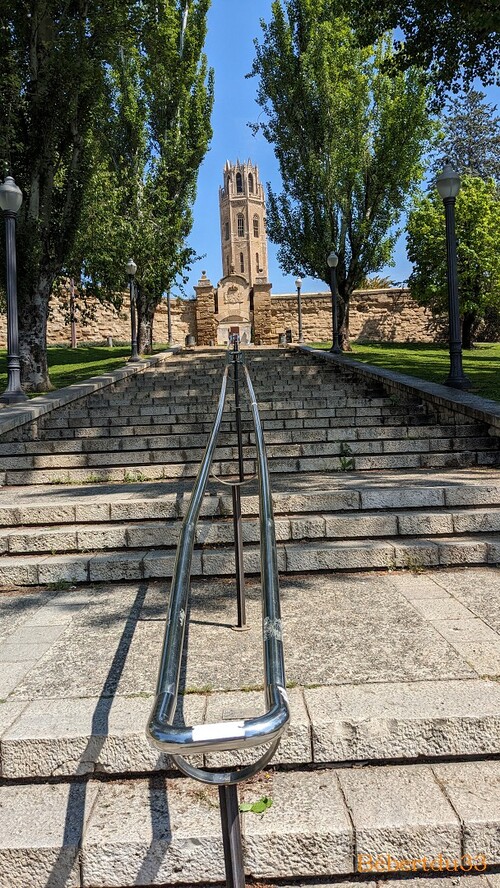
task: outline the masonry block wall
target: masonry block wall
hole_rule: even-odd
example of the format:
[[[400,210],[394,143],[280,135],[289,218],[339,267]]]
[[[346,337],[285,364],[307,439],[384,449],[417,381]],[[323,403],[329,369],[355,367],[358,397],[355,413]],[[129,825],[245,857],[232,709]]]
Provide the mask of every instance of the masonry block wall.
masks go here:
[[[408,290],[398,289],[355,291],[350,305],[350,328],[352,338],[363,341],[432,342],[442,334],[442,325],[435,321],[428,310],[415,303]],[[254,287],[254,329],[255,341],[261,344],[276,344],[279,334],[288,329],[292,330],[293,342],[298,340],[297,299],[295,294],[271,295],[271,284],[257,282]],[[195,335],[198,344],[207,345],[216,339],[217,325],[213,318],[215,289],[208,280],[205,285],[196,288],[197,300],[171,299],[173,340],[183,345],[187,334]],[[97,300],[88,299],[89,318],[86,323],[77,322],[77,341],[81,343],[99,343],[111,336],[115,342],[130,342],[130,322],[128,294],[124,294],[123,306],[119,311],[109,304],[102,304]],[[331,334],[331,299],[328,292],[302,295],[303,330],[306,341],[313,342],[328,339]],[[50,345],[70,342],[68,299],[64,292],[51,297],[48,327],[48,341]],[[168,339],[167,306],[165,300],[157,309],[154,325],[154,342],[166,343]],[[0,314],[0,348],[6,348],[6,317]]]
[[[109,304],[101,303],[95,299],[87,299],[86,304],[88,317],[85,324],[79,319],[78,296],[76,300],[77,332],[77,343],[103,343],[110,335],[115,342],[129,342],[131,327],[128,294],[124,294],[124,303],[119,311]],[[48,325],[48,345],[69,343],[71,338],[69,318],[69,306],[67,297],[64,293],[51,295]],[[183,344],[187,334],[196,334],[196,300],[171,299],[171,313],[173,338],[176,343]],[[168,339],[167,301],[161,303],[156,312],[153,331],[154,343],[166,343]],[[0,348],[7,348],[7,327],[6,316],[0,314]]]
[[[437,324],[428,310],[418,305],[412,298],[408,290],[398,289],[375,290],[357,291],[353,294],[350,305],[350,328],[351,338],[362,341],[425,342],[433,342],[442,325]],[[302,318],[303,334],[306,341],[315,342],[331,338],[332,321],[331,306],[331,298],[330,293],[302,294]],[[271,296],[272,329],[275,338],[287,329],[291,329],[294,342],[298,340],[297,298],[295,294],[282,296]]]

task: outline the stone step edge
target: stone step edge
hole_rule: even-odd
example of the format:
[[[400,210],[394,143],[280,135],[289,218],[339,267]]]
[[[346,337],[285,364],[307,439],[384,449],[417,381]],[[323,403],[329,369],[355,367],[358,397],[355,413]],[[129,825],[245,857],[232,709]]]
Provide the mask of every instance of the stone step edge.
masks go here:
[[[460,566],[466,564],[496,565],[500,563],[500,533],[430,539],[414,538],[408,541],[403,538],[372,539],[277,544],[277,566],[281,574],[303,574],[309,572],[359,570],[363,569],[420,571],[427,567]],[[108,582],[118,580],[161,579],[171,578],[175,559],[175,547],[169,549],[140,549],[68,555],[23,555],[18,557],[4,556],[0,557],[0,585],[39,586],[64,583]],[[234,550],[228,547],[194,549],[191,572],[192,577],[217,577],[234,575]],[[247,575],[260,575],[260,549],[248,547],[244,549],[244,567]]]
[[[312,542],[319,546],[325,541],[349,542],[360,541],[373,536],[378,540],[393,539],[408,541],[431,535],[434,542],[441,537],[500,533],[500,507],[492,506],[481,509],[475,508],[406,511],[356,510],[337,512],[321,512],[274,515],[278,544]],[[136,522],[110,521],[101,526],[87,523],[0,528],[0,565],[2,558],[22,555],[63,554],[142,549],[167,551],[177,546],[182,518],[178,517],[161,520],[145,519]],[[233,520],[231,515],[200,515],[195,537],[195,548],[228,546],[234,543]],[[245,514],[241,517],[244,549],[259,542],[260,528],[258,516]]]
[[[34,420],[70,403],[116,383],[117,382],[143,372],[166,361],[181,350],[174,346],[171,350],[142,359],[140,362],[128,363],[117,369],[100,376],[92,377],[86,380],[29,400],[21,404],[3,408],[0,412],[0,436],[11,430]]]
[[[457,680],[374,683],[292,687],[287,690],[291,713],[291,722],[272,761],[273,766],[305,766],[356,762],[477,757],[500,754],[500,685],[494,680],[473,677]],[[146,737],[145,726],[154,701],[154,695],[23,700],[12,697],[0,705],[0,777],[5,780],[71,777],[94,773],[123,775],[173,769],[172,759],[154,748]],[[264,688],[233,691],[192,690],[182,698],[185,724],[199,724],[217,722],[231,717],[246,718],[264,711]],[[215,768],[252,763],[257,757],[256,749],[229,753],[216,753],[196,757],[197,764]]]
[[[485,450],[479,449],[471,451],[446,451],[375,454],[324,456],[271,457],[268,462],[270,474],[285,474],[293,472],[317,472],[347,474],[351,471],[367,471],[374,472],[390,469],[399,469],[469,468],[477,466],[492,467],[500,461],[500,453],[490,449]],[[173,480],[197,476],[200,460],[189,462],[152,462],[144,464],[123,464],[117,467],[90,466],[85,468],[56,468],[8,469],[0,473],[0,486],[20,486],[44,484],[85,484],[120,482],[129,483],[152,480]],[[237,471],[237,460],[233,457],[211,467],[223,478]],[[255,470],[255,460],[247,460],[244,464],[245,473],[250,476]]]
[[[500,860],[499,761],[477,763],[403,765],[282,773],[265,772],[240,790],[240,801],[252,804],[264,795],[273,801],[264,814],[242,813],[245,874],[256,879],[307,878],[366,873],[379,877],[372,858],[383,854],[390,872],[396,860],[402,869],[429,874],[429,859],[442,868],[448,863],[476,865],[476,874],[497,866]],[[5,886],[24,886],[26,872],[33,873],[29,888],[53,884],[74,884],[79,886],[196,883],[225,881],[217,788],[201,786],[193,781],[159,777],[153,781],[143,779],[103,782],[91,779],[78,785],[3,786],[2,790],[0,862]]]
[[[386,456],[398,458],[413,454],[453,456],[469,452],[496,452],[494,439],[486,437],[456,438],[439,437],[418,439],[366,438],[347,441],[268,442],[266,446],[269,465],[282,459],[330,459],[335,458],[354,461],[360,458]],[[8,473],[53,470],[63,471],[105,469],[125,468],[131,471],[136,464],[141,471],[160,465],[167,467],[190,464],[199,464],[205,450],[200,444],[195,446],[151,447],[147,450],[155,457],[148,462],[144,462],[144,448],[130,449],[89,450],[74,452],[50,453],[23,453],[0,457],[0,464]],[[237,460],[238,456],[237,444],[231,443],[217,445],[214,456],[214,463]],[[255,445],[243,443],[243,458],[251,464],[255,458]]]
[[[483,480],[478,479],[449,482],[441,475],[439,484],[426,486],[402,485],[401,481],[406,479],[393,478],[366,486],[366,478],[354,487],[346,476],[346,486],[314,488],[289,493],[273,491],[273,504],[275,515],[291,511],[304,514],[330,511],[348,513],[369,510],[400,510],[430,508],[453,508],[462,507],[481,508],[500,505],[500,481],[491,475]],[[13,525],[36,526],[47,521],[46,515],[52,509],[58,524],[117,521],[142,519],[145,513],[152,513],[149,519],[183,517],[192,494],[189,490],[173,493],[161,491],[154,497],[130,499],[130,494],[121,499],[106,500],[110,492],[97,493],[96,499],[88,504],[82,502],[80,497],[67,497],[48,506],[43,501],[43,496],[36,505],[3,502],[0,494],[0,527]],[[230,494],[206,494],[202,503],[201,518],[214,516],[229,517],[232,513],[232,499]],[[258,496],[243,489],[241,498],[244,516],[258,515]],[[325,509],[325,499],[329,500],[329,508]]]

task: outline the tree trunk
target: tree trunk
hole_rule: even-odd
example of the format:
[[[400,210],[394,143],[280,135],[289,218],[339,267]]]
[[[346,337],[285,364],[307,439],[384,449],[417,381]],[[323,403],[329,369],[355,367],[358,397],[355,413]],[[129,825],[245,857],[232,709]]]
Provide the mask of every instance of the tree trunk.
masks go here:
[[[30,293],[25,295],[19,303],[19,347],[21,367],[21,381],[24,390],[30,392],[45,392],[53,389],[49,376],[47,357],[47,323],[49,299],[54,278],[49,272],[42,272]]]
[[[139,293],[137,302],[138,316],[138,349],[140,354],[152,354],[153,332],[153,328],[154,316],[156,308],[156,304],[147,300]]]
[[[463,317],[462,328],[462,347],[465,349],[472,349],[474,344],[475,332],[477,325],[477,319],[475,314],[471,312],[466,312]]]
[[[339,338],[341,347],[344,352],[348,352],[352,350],[351,347],[349,335],[349,297],[341,297],[339,300]]]

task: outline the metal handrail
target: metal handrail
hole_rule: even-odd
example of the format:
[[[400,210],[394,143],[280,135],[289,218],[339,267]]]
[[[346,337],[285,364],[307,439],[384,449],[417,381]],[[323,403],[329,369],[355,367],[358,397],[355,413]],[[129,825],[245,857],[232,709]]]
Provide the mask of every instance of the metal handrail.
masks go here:
[[[189,598],[191,565],[197,521],[213,458],[221,423],[227,391],[228,365],[225,369],[214,424],[192,493],[188,509],[182,525],[173,574],[170,599],[155,701],[147,727],[147,734],[154,745],[164,753],[170,754],[182,772],[203,782],[221,786],[238,783],[254,775],[270,761],[290,718],[289,704],[286,692],[274,519],[264,438],[254,391],[248,370],[244,367],[255,431],[260,507],[260,542],[265,692],[267,709],[265,714],[251,718],[191,726],[174,726]],[[223,771],[213,771],[191,765],[182,756],[245,749],[267,744],[271,744],[257,761],[242,768]]]

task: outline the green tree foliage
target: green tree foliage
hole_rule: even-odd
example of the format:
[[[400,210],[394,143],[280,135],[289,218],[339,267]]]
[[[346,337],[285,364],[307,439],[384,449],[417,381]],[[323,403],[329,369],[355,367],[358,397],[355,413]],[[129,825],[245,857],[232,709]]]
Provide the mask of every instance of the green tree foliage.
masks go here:
[[[392,69],[406,70],[410,67],[417,66],[429,72],[439,97],[443,98],[448,89],[458,90],[463,83],[468,88],[477,76],[485,84],[498,83],[500,54],[500,14],[497,0],[409,0],[350,0],[348,7],[354,24],[362,41],[369,44],[389,29],[401,28],[405,40],[397,44],[395,57],[389,62]]]
[[[100,283],[103,296],[124,282],[124,265],[130,253],[136,252],[141,288],[141,317],[148,317],[150,293],[156,301],[172,276],[190,259],[183,240],[191,227],[190,209],[194,195],[197,165],[201,162],[209,136],[212,93],[202,49],[208,0],[114,0],[113,4],[81,0],[21,0],[15,4],[0,0],[0,103],[6,118],[0,136],[0,167],[13,174],[25,197],[18,224],[19,314],[22,381],[27,390],[46,390],[50,387],[46,351],[46,324],[50,293],[57,276],[66,271]],[[180,34],[187,16],[181,59]]]
[[[112,62],[116,44],[126,24],[126,6],[118,2],[109,5],[78,0],[70,3],[59,0],[21,0],[15,3],[0,0],[0,105],[3,117],[0,138],[0,171],[13,174],[25,197],[18,219],[18,283],[20,347],[22,380],[28,390],[45,390],[50,387],[46,351],[46,327],[49,296],[54,281],[71,249],[78,226],[82,204],[91,169],[91,159],[88,148],[91,129],[97,124],[95,110],[102,100],[104,87],[104,60]]]
[[[104,156],[95,169],[95,189],[90,189],[76,255],[81,277],[89,279],[95,293],[116,299],[117,283],[124,282],[124,267],[128,257],[133,255],[138,267],[137,275],[139,338],[141,352],[150,350],[154,312],[163,295],[180,278],[182,282],[195,254],[185,243],[192,226],[192,205],[195,199],[197,174],[212,135],[210,122],[213,99],[213,73],[208,71],[203,49],[209,0],[162,3],[162,15],[154,15],[157,4],[143,4],[144,16],[132,42],[122,47],[117,63],[108,73],[109,105],[112,111],[104,128]],[[100,195],[106,192],[104,213]]]
[[[347,346],[349,298],[369,273],[377,271],[389,263],[397,234],[395,228],[414,184],[421,179],[423,171],[421,157],[433,129],[426,111],[426,92],[415,70],[391,78],[382,71],[384,62],[390,55],[390,40],[384,39],[371,49],[360,49],[347,19],[335,13],[334,4],[325,0],[291,0],[273,3],[271,23],[262,23],[263,40],[256,43],[256,56],[251,74],[259,77],[257,102],[266,113],[266,121],[255,126],[272,143],[281,171],[283,193],[277,194],[269,187],[268,230],[271,239],[280,245],[279,262],[287,273],[301,271],[330,283],[330,274],[326,259],[332,247],[339,256],[338,274],[343,342]]]
[[[445,115],[441,120],[443,139],[439,146],[440,160],[435,163],[436,171],[442,168],[442,157],[446,155],[460,174],[468,174],[485,179],[492,178],[500,185],[500,116],[496,115],[496,106],[486,102],[484,93],[476,90],[471,90],[448,102]]]
[[[462,179],[462,185],[456,201],[456,212],[457,254],[461,313],[463,320],[462,334],[464,347],[471,348],[479,323],[491,309],[500,309],[500,253],[498,249],[498,232],[500,228],[500,203],[494,181],[466,175]],[[407,228],[407,244],[408,256],[414,267],[409,283],[412,294],[421,304],[429,306],[436,316],[447,311],[446,242],[443,201],[434,187],[428,194],[420,196],[409,216]]]

